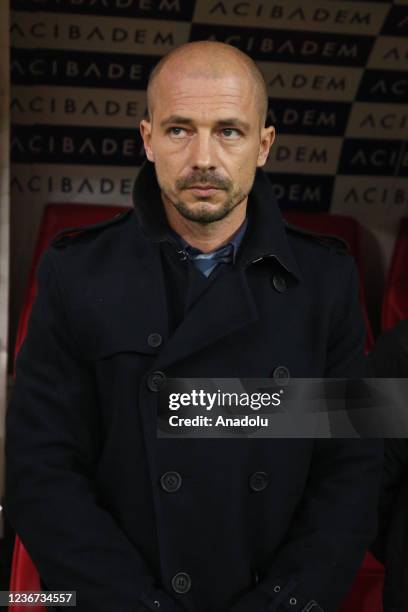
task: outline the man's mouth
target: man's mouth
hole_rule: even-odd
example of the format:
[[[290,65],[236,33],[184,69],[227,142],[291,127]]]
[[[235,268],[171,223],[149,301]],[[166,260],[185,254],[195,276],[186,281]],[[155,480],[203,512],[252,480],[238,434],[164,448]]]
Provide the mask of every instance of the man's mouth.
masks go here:
[[[194,185],[189,187],[188,186],[188,190],[195,192],[201,195],[210,195],[220,190],[218,188],[211,185]]]

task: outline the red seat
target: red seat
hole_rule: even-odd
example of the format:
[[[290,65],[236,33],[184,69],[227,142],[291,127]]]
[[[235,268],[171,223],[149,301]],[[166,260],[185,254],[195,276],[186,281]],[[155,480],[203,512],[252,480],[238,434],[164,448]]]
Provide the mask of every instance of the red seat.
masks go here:
[[[408,217],[404,217],[401,221],[388,274],[382,309],[382,330],[385,331],[392,328],[401,320],[408,318]]]
[[[36,293],[36,269],[41,255],[55,234],[62,229],[84,225],[88,225],[111,218],[119,212],[123,211],[124,207],[80,204],[49,204],[45,208],[40,226],[39,233],[32,260],[25,299],[19,321],[15,346],[14,361],[26,335],[28,322],[32,306]],[[21,591],[25,590],[36,591],[41,590],[38,572],[18,536],[16,536],[13,555],[10,584],[10,591]],[[9,607],[9,612],[26,612],[27,607],[16,604]],[[43,606],[31,606],[30,611],[35,612],[47,612]]]
[[[13,553],[10,583],[10,591],[41,591],[40,579],[37,571],[27,552],[19,538],[16,536]],[[8,606],[9,611],[18,612],[26,612],[26,607],[16,604]],[[31,607],[34,612],[46,612],[46,607],[38,606]]]
[[[346,241],[355,260],[360,279],[360,298],[366,329],[366,339],[365,346],[366,354],[372,348],[374,341],[374,337],[368,315],[365,296],[364,273],[362,256],[361,255],[361,228],[358,222],[351,217],[326,213],[308,213],[292,211],[283,211],[283,215],[289,223],[317,233],[321,233],[338,237]]]
[[[384,566],[373,557],[370,553],[366,553],[364,560],[354,580],[344,601],[337,612],[383,612],[382,596],[384,583]]]
[[[50,240],[59,230],[70,227],[95,223],[111,217],[123,210],[123,207],[74,204],[47,205],[44,213],[30,271],[27,293],[19,323],[15,352],[15,357],[26,335],[29,316],[36,291],[35,273],[40,256],[48,245]],[[382,612],[381,598],[383,582],[383,567],[371,555],[367,554],[347,597],[339,612]],[[361,274],[358,225],[353,219],[333,215],[306,213],[285,213],[285,217],[291,222],[305,228],[346,238],[356,259],[358,268]],[[14,548],[10,586],[10,590],[31,590],[36,591],[41,590],[38,572],[17,535]],[[26,608],[18,605],[9,606],[9,612],[25,612]],[[46,608],[39,606],[33,606],[29,609],[33,612],[46,612]],[[362,299],[364,298],[363,287],[361,283]]]

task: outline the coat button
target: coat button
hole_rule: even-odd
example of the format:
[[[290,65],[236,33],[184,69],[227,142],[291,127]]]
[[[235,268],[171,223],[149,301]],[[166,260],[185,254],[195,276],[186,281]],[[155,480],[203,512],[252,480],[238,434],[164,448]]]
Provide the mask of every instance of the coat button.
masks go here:
[[[173,590],[177,593],[181,594],[185,594],[190,590],[191,586],[191,579],[189,575],[185,572],[179,572],[175,574],[171,581]]]
[[[152,333],[148,335],[147,341],[149,346],[155,348],[161,345],[162,343],[162,336],[158,333]]]
[[[268,483],[268,474],[265,472],[256,472],[251,475],[249,480],[250,488],[254,491],[261,491],[265,489],[267,487]]]
[[[170,471],[163,474],[160,479],[160,483],[163,490],[169,493],[175,492],[180,488],[182,483],[182,479],[179,473],[174,471]]]
[[[276,290],[277,291],[281,293],[285,292],[287,288],[287,284],[286,280],[283,276],[276,274],[273,277],[273,285]]]
[[[154,371],[148,376],[147,381],[147,385],[150,390],[154,392],[158,392],[160,389],[166,378],[164,373],[160,371]]]
[[[284,384],[288,381],[290,377],[290,373],[287,367],[283,366],[278,366],[273,370],[272,375],[275,381]]]

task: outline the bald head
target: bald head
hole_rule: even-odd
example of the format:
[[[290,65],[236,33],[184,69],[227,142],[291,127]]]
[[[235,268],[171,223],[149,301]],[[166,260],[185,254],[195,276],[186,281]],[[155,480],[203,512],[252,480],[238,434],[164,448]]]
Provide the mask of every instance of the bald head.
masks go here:
[[[154,68],[150,74],[147,89],[147,102],[149,117],[152,117],[156,96],[158,92],[158,83],[161,78],[172,76],[175,80],[177,76],[204,77],[215,80],[222,79],[233,74],[243,79],[248,79],[256,98],[261,126],[265,124],[268,106],[268,96],[266,84],[262,74],[255,62],[247,55],[238,49],[230,45],[218,42],[208,41],[189,42],[174,49],[165,55]]]

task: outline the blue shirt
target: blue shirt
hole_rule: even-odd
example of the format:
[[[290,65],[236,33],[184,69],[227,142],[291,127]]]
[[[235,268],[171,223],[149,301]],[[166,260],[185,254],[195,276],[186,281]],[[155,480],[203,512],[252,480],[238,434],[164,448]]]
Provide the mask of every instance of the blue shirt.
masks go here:
[[[221,263],[234,264],[238,250],[244,236],[248,223],[248,218],[246,217],[239,229],[227,244],[212,251],[207,253],[204,253],[200,250],[190,245],[182,237],[177,235],[179,241],[182,247],[187,253],[189,257],[197,268],[207,277],[211,274],[214,269]]]

